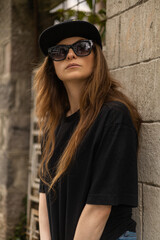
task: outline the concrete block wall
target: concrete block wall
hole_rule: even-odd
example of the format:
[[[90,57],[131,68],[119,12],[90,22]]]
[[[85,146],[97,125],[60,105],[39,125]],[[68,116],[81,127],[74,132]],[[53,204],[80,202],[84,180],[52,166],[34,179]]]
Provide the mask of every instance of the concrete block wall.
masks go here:
[[[28,164],[29,146],[30,111],[31,74],[32,68],[33,68],[34,46],[34,34],[33,11],[28,0],[1,0],[0,3],[0,239],[5,240],[12,236],[13,230],[19,218],[20,213],[25,210],[23,205],[22,207],[22,199],[27,193]]]
[[[128,1],[124,0],[120,1],[116,0],[107,0],[107,12],[106,33],[106,56],[109,68],[113,76],[122,83],[124,87],[123,91],[132,99],[142,116],[143,120],[140,136],[140,147],[138,157],[139,181],[139,207],[133,211],[133,216],[137,222],[137,226],[138,240],[158,240],[160,235],[160,151],[159,153],[160,145],[160,33],[160,0],[132,0]]]
[[[9,88],[10,76],[10,55],[9,51],[8,51],[11,45],[11,4],[10,0],[5,0],[7,1],[0,1],[0,57],[0,239],[4,240],[5,238],[6,240],[6,233],[7,225],[6,227],[7,217],[7,203],[6,205],[7,199],[7,175],[8,158],[6,150],[7,146],[7,142],[8,124],[9,124],[8,119],[8,109],[11,103],[10,99],[10,95],[12,91],[12,87],[10,86]]]

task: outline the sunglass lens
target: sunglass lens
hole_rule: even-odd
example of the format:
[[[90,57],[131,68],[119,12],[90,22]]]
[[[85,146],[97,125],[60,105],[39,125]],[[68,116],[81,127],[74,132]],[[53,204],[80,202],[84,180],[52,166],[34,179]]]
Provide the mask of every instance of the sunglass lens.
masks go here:
[[[50,55],[53,60],[59,61],[65,59],[68,51],[67,48],[63,47],[65,46],[61,47],[58,46],[56,47],[52,49],[51,48]]]
[[[91,46],[89,42],[85,41],[84,42],[82,41],[80,42],[78,42],[77,45],[76,43],[74,47],[75,47],[76,54],[79,56],[85,56],[90,54],[91,50]]]

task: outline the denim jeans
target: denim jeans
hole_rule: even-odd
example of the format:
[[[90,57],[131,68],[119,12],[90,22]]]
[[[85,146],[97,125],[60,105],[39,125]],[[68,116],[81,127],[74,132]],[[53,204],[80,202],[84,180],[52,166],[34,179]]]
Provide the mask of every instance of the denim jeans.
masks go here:
[[[126,231],[123,235],[118,238],[117,240],[137,240],[137,236],[135,232]]]

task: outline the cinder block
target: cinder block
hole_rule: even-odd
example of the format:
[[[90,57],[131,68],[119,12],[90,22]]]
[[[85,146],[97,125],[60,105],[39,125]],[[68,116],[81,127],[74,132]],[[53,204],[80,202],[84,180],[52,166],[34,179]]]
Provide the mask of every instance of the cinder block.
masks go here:
[[[6,185],[7,183],[7,178],[8,174],[7,173],[8,159],[7,155],[4,151],[0,151],[0,185],[1,183],[0,188]]]
[[[11,79],[11,73],[7,73],[9,74],[0,74],[0,84],[5,84],[5,85],[9,84],[9,83]]]
[[[2,214],[0,213],[0,239],[2,240],[6,240],[6,224],[7,226],[6,217]]]
[[[30,112],[31,104],[31,74],[28,70],[27,72],[23,71],[22,72],[14,73],[12,75],[12,79],[16,86],[15,95],[15,110],[19,111],[20,112],[28,113]]]
[[[3,131],[2,128],[3,130],[2,118],[0,116],[0,150],[4,141]]]
[[[160,75],[160,60],[153,60],[153,61],[146,63],[142,63],[138,66],[136,74],[137,90],[137,102],[138,108],[143,117],[143,120],[153,121],[157,121],[160,120],[160,110],[159,106],[160,100],[160,93],[159,95],[160,87],[160,83],[159,79]]]
[[[22,204],[22,200],[27,194],[27,189],[28,169],[28,154],[23,152],[15,153],[14,154],[13,152],[8,154],[8,159],[9,157],[8,163],[8,167],[7,192],[7,234],[8,236],[12,235],[13,230],[18,220],[21,213],[24,212],[24,204]]]
[[[117,17],[112,18],[114,19],[109,19],[106,24],[106,57],[109,69],[113,68],[111,69],[118,67],[119,61],[119,16]]]
[[[143,216],[143,239],[146,240],[158,240],[160,236],[160,188],[144,184],[143,187],[143,211],[144,209]]]
[[[9,125],[9,129],[8,131],[9,133],[7,137],[7,145],[9,150],[12,151],[19,151],[23,150],[28,151],[29,147],[29,139],[30,121],[30,115],[26,114],[22,114],[21,112],[17,113],[14,113],[10,114]]]
[[[7,190],[5,185],[1,185],[3,184],[1,182],[0,189],[0,214],[5,215],[6,214],[5,210],[6,212],[6,204]],[[1,175],[0,175],[1,177],[3,176]]]
[[[8,129],[8,118],[7,114],[3,114],[5,113],[1,114],[0,115],[0,151],[2,151],[2,152],[6,150],[7,149],[7,145]],[[1,157],[2,157],[1,153],[0,156]]]
[[[137,88],[136,73],[137,75],[136,67],[134,66],[129,66],[131,67],[126,67],[110,71],[112,75],[115,79],[121,83],[122,89],[123,92],[132,99],[132,100],[137,106],[137,96],[136,91],[137,93]]]
[[[12,108],[14,106],[14,102],[15,98],[14,99],[15,88],[14,84],[13,84],[9,83],[11,84],[0,84],[0,109],[4,109],[5,110],[9,108]]]
[[[140,53],[141,55],[143,38],[144,31],[142,28],[142,22],[143,16],[141,12],[141,5],[140,5],[136,7],[127,11],[121,15],[121,22],[120,41],[120,66],[128,65],[132,63],[138,62],[139,58]]]
[[[123,90],[131,99],[136,105],[144,121],[156,121],[160,120],[160,110],[159,106],[160,100],[160,96],[159,92],[160,88],[160,83],[159,79],[160,75],[160,60],[152,60],[152,61],[145,63],[138,64],[133,66],[121,68],[116,70],[112,71],[111,72],[114,77],[121,82],[125,89]]]
[[[133,214],[132,216],[135,221],[136,221],[137,225],[136,227],[137,237],[140,240],[142,240],[142,209],[143,211],[142,202],[142,185],[140,182],[138,185],[138,208],[133,208]]]
[[[3,46],[4,49],[3,50],[4,56],[3,54],[4,60],[3,58],[4,66],[4,70],[3,68],[4,74],[6,74],[10,72],[11,64],[11,44],[12,43],[8,42]]]
[[[28,159],[29,155],[27,151],[26,152],[14,151],[16,152],[12,152],[8,153],[8,176],[7,181],[8,192],[12,192],[14,196],[14,193],[13,188],[15,188],[15,192],[19,193],[20,194],[25,194],[27,190],[27,186],[28,170]]]
[[[159,159],[160,139],[160,123],[143,123],[141,128],[140,141],[140,145],[138,157],[139,173],[139,180],[142,182],[149,183],[160,186],[160,163]]]
[[[125,12],[121,15],[121,21],[120,44],[120,66],[123,66],[150,59],[160,56],[160,35],[158,30],[156,30],[160,28],[160,1],[157,0],[149,1]]]
[[[4,70],[4,66],[3,57],[3,49],[1,45],[0,47],[0,74],[2,74]],[[0,82],[1,82],[1,81],[0,80]]]
[[[35,58],[36,49],[34,35],[34,26],[33,19],[31,16],[31,11],[27,0],[23,0],[25,1],[14,1],[12,4],[12,27],[15,31],[12,31],[12,60],[13,58],[12,65],[12,70],[13,72],[26,71],[31,71],[31,70],[35,65],[35,61],[34,56]],[[37,49],[38,47],[38,41],[37,43]]]
[[[9,239],[9,235],[12,235],[12,231],[19,217],[19,215],[22,209],[21,202],[22,198],[26,195],[27,191],[28,155],[29,144],[30,106],[31,72],[35,65],[35,59],[33,59],[36,53],[34,42],[34,27],[32,13],[27,0],[19,1],[2,0],[0,3],[0,48],[0,106],[0,151],[0,183],[7,187],[7,196],[5,200],[5,207],[4,204],[4,195],[0,195],[0,209],[5,211],[6,215],[0,213],[0,240],[4,240]],[[0,193],[2,194],[1,189],[0,187]]]
[[[123,11],[133,6],[140,1],[136,0],[132,0],[128,1],[124,0],[121,1],[117,0],[107,0],[107,17],[110,17],[116,14],[120,14]]]
[[[160,27],[160,1],[158,0],[151,0],[153,1],[149,1],[144,4],[144,7],[141,8],[141,12],[143,12],[143,16],[142,29],[143,33],[144,31],[143,42],[143,46],[142,56],[138,59],[142,60],[159,57],[160,55],[160,33],[159,35]]]
[[[9,0],[3,1],[1,0],[0,3],[0,37],[1,35],[0,39],[0,43],[2,43],[7,37],[7,39],[11,37],[11,23],[12,19],[11,10],[11,1]]]
[[[1,151],[5,149],[6,147],[7,149],[6,142],[6,138],[8,134],[8,118],[6,114],[0,114],[0,149]],[[1,158],[1,154],[0,156]]]

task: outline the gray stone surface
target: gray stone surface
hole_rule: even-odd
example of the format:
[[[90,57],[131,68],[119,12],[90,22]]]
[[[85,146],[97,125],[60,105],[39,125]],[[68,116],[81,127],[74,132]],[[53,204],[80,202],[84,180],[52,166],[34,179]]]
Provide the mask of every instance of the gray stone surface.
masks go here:
[[[142,218],[143,205],[142,201],[143,197],[142,196],[142,185],[140,182],[138,185],[138,196],[139,194],[138,203],[138,208],[134,208],[133,210],[133,214],[132,216],[134,220],[135,220],[137,224],[136,228],[137,236],[138,240],[142,240],[142,225],[143,227]]]
[[[159,159],[160,141],[160,123],[144,123],[142,124],[140,142],[139,157],[138,161],[139,169],[139,179],[142,183],[143,182],[160,186],[160,163]]]
[[[143,229],[143,239],[146,240],[158,240],[160,235],[160,188],[144,184],[143,187]]]
[[[7,190],[5,185],[1,183],[0,188],[0,213],[1,215],[6,213],[5,212],[4,210],[6,206],[7,191]]]
[[[112,76],[118,81],[121,83],[122,89],[125,94],[132,99],[132,100],[137,106],[137,75],[137,70],[138,66],[130,66],[132,67],[128,67],[116,69],[111,71]]]
[[[13,187],[14,188],[15,188],[18,193],[18,190],[20,194],[26,194],[27,187],[27,183],[28,173],[26,170],[28,170],[28,151],[23,151],[19,152],[13,151],[8,153],[8,164],[9,162],[8,170],[8,174],[7,183],[8,191],[11,191]]]
[[[106,3],[107,3],[106,8],[107,6],[107,17],[110,17],[116,14],[120,14],[121,12],[126,10],[130,8],[131,7],[135,6],[139,1],[140,0],[128,0],[130,1],[125,0],[119,1],[121,0],[107,0]]]
[[[0,132],[0,151],[4,152],[4,154],[7,147],[7,143],[8,131],[8,126],[9,122],[8,121],[8,117],[7,115],[3,113],[4,114],[0,114],[0,123],[1,127]],[[1,154],[0,156],[2,156]]]
[[[3,151],[0,151],[0,167],[1,165],[0,170],[0,187],[5,186],[6,186],[7,182],[8,172],[7,174],[8,160],[7,154]]]
[[[2,118],[0,118],[0,137],[1,135],[0,140],[0,149],[1,149],[4,141],[3,128]]]
[[[10,83],[8,84],[0,84],[0,107],[1,111],[2,109],[4,110],[9,109],[13,107],[15,103],[15,85],[14,83]]]
[[[135,8],[131,9],[123,14],[121,16],[121,22],[120,41],[120,66],[129,65],[129,64],[137,62],[139,59],[139,55],[140,55],[142,51],[142,47],[143,39],[144,29],[141,29],[142,21],[141,5],[140,5]]]
[[[1,240],[6,240],[6,219],[4,215],[0,213],[0,234]]]
[[[7,191],[6,186],[1,183],[0,184],[0,239],[2,240],[6,240],[6,215],[7,217],[6,210],[6,205],[7,195]]]
[[[139,65],[136,76],[137,78],[137,100],[138,108],[141,113],[143,117],[143,120],[152,121],[156,121],[160,120],[160,113],[159,109],[160,97],[159,91],[160,87],[160,83],[159,79],[160,73],[160,60],[158,59],[159,60],[154,60],[149,63],[143,63]]]
[[[3,49],[1,45],[0,47],[0,74],[2,74],[4,70],[4,66],[3,57]]]
[[[138,6],[128,11],[121,15],[121,20],[120,43],[120,66],[127,65],[158,57],[160,54],[160,36],[159,32],[160,26],[160,0],[150,0],[145,3]]]
[[[0,45],[6,41],[6,39],[9,39],[11,35],[11,0],[4,0],[6,1],[1,0],[0,3],[0,37],[1,35],[0,40]]]
[[[17,223],[19,222],[20,213],[24,212],[24,207],[22,203],[22,199],[26,196],[26,192],[25,194],[20,191],[22,190],[14,187],[10,188],[12,189],[8,189],[7,206],[9,210],[9,214],[7,214],[6,224],[7,222],[6,230],[6,234],[7,238],[11,237],[13,234],[13,232]],[[26,186],[23,186],[24,190],[27,191],[26,188]]]
[[[112,19],[109,19],[106,24],[106,48],[105,55],[106,53],[106,58],[108,61],[108,67],[111,69],[118,67],[119,63],[119,16]]]
[[[11,51],[11,42],[8,42],[4,44],[3,47],[3,73],[6,74],[10,72],[11,64],[11,53],[10,55]]]
[[[119,66],[125,66],[150,59],[157,58],[160,54],[160,36],[159,32],[160,26],[160,0],[151,0],[137,5],[137,6],[126,11],[119,15],[107,20],[106,42],[108,46],[107,49],[107,58],[109,61],[109,68],[112,69],[117,67],[117,62],[119,58]],[[127,1],[115,1],[116,5],[113,1],[108,1],[109,6],[110,4],[117,7],[118,10],[127,3],[133,5]],[[114,7],[112,8],[110,5],[109,10],[114,11]],[[119,41],[119,44],[116,42]]]
[[[28,168],[28,151],[22,151],[16,152],[17,149],[16,149],[11,152],[8,152],[8,167],[7,172],[8,170],[7,185],[7,202],[6,200],[7,208],[7,213],[8,213],[6,217],[7,218],[6,223],[7,221],[7,234],[6,232],[7,237],[11,236],[16,223],[18,223],[20,214],[24,211],[24,206],[22,203],[22,199],[26,196],[27,192]]]
[[[11,77],[10,74],[11,76],[10,72],[6,74],[1,73],[3,74],[0,73],[0,84],[2,84],[7,85],[10,81]],[[4,63],[2,62],[1,62],[2,64]],[[0,65],[1,65],[1,64],[0,63]]]
[[[21,203],[22,199],[27,193],[28,154],[29,146],[30,107],[31,72],[35,64],[33,61],[34,54],[35,56],[34,45],[36,40],[33,19],[33,9],[32,4],[27,1],[29,0],[1,0],[0,3],[0,79],[0,190],[2,190],[0,197],[0,239],[5,240],[12,235],[12,231],[19,217],[20,212],[24,210]],[[6,191],[6,195],[4,195],[4,191]],[[1,229],[2,226],[3,232]]]
[[[124,92],[131,98],[138,108],[138,109],[141,114],[144,121],[156,121],[160,120],[160,112],[159,108],[160,100],[160,95],[158,89],[160,89],[160,83],[159,79],[160,73],[160,60],[158,59],[159,60],[154,60],[149,62],[138,64],[134,66],[131,66],[123,68],[117,69],[111,72],[114,77],[121,82],[124,87]]]
[[[11,1],[9,0],[5,0],[7,1],[0,1],[0,239],[2,240],[6,240],[7,217],[7,206],[6,202],[7,198],[7,176],[8,176],[7,172],[7,168],[8,160],[6,156],[7,155],[5,151],[6,145],[5,147],[6,139],[6,134],[8,134],[7,127],[7,121],[5,124],[4,120],[9,108],[11,107],[13,102],[11,98],[13,91],[12,85],[8,84],[8,80],[6,83],[4,80],[3,76],[7,70],[7,66],[5,66],[5,55],[6,51],[5,47],[11,36]]]
[[[130,97],[130,98],[137,107],[142,117],[143,121],[140,134],[140,146],[138,156],[139,190],[139,207],[133,210],[133,217],[137,223],[137,230],[138,240],[158,240],[160,235],[160,160],[160,155],[159,151],[160,147],[160,57],[160,0],[129,1],[107,0],[107,15],[109,19],[107,22],[106,48],[105,53],[109,68],[114,78],[120,81],[124,87],[122,91]],[[119,45],[117,50],[117,41],[119,41]]]
[[[23,114],[23,116],[21,112],[19,113],[12,113],[10,116],[9,125],[8,130],[10,134],[7,137],[7,142],[8,150],[11,151],[15,151],[28,150],[29,146],[29,131],[30,115],[26,114]]]
[[[31,73],[26,71],[14,72],[12,75],[12,82],[16,83],[15,84],[15,103],[14,110],[19,112],[20,113],[25,113],[30,112],[31,104]]]

